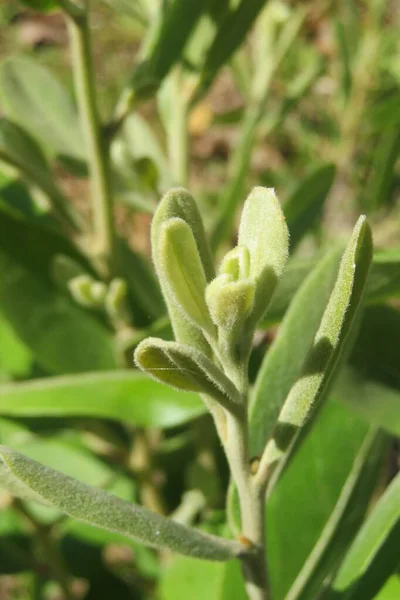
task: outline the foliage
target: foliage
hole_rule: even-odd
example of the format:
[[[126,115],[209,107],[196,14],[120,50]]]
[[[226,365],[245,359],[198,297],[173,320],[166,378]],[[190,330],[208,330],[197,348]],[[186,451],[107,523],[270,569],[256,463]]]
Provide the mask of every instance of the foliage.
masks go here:
[[[400,260],[398,227],[400,84],[397,12],[381,0],[335,4],[270,0],[134,1],[23,0],[20,6],[0,8],[0,26],[10,24],[0,48],[0,596],[13,599],[188,598],[274,600],[393,600],[399,593],[399,460],[396,439],[400,432]],[[14,24],[25,21],[66,23],[69,50],[15,51]],[[221,136],[222,150],[213,150],[213,136]]]

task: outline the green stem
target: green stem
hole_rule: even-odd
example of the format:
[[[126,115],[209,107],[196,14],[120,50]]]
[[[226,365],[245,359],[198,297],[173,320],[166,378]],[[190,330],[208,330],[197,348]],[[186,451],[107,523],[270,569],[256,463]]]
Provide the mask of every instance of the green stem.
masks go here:
[[[53,539],[51,531],[48,527],[42,525],[29,511],[21,500],[15,498],[14,506],[25,518],[34,530],[54,579],[57,581],[64,593],[66,600],[74,600],[75,597],[72,591],[71,586],[72,578],[57,545]]]
[[[91,182],[91,188],[94,225],[96,240],[96,253],[105,263],[109,277],[115,268],[115,234],[108,148],[103,137],[96,99],[96,91],[88,16],[88,1],[85,14],[77,17],[67,16],[72,55],[75,86],[82,126],[86,141]]]

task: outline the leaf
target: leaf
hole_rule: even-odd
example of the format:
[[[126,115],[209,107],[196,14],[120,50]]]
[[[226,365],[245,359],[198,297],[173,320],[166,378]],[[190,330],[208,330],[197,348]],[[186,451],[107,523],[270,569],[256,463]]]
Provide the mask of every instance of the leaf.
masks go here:
[[[135,361],[138,366],[156,380],[175,388],[209,395],[221,404],[228,410],[232,412],[239,409],[240,403],[240,394],[233,384],[217,366],[203,354],[194,348],[183,344],[161,340],[157,338],[147,338],[136,347],[135,354]]]
[[[8,119],[0,118],[0,159],[18,169],[21,175],[27,178],[40,189],[45,193],[49,200],[59,212],[61,216],[66,218],[71,225],[75,228],[79,228],[79,223],[74,211],[62,193],[54,182],[49,166],[40,146],[36,142],[26,131]]]
[[[197,394],[181,393],[168,388],[135,371],[114,371],[98,373],[87,373],[80,375],[65,375],[15,384],[0,385],[0,414],[15,417],[87,417],[112,419],[143,427],[174,427],[206,413],[206,409]]]
[[[249,323],[256,323],[262,316],[267,308],[278,279],[282,273],[286,264],[288,255],[288,231],[280,205],[273,189],[255,187],[246,200],[240,222],[238,240],[239,245],[248,247],[250,257],[250,265],[249,276],[255,285],[255,296],[252,310],[248,319]]]
[[[355,584],[355,596],[367,599],[374,597],[370,593],[372,581],[369,569],[378,553],[387,545],[386,552],[386,561],[390,561],[393,571],[400,562],[397,553],[400,529],[400,476],[398,473],[378,502],[358,533],[339,571],[334,583],[334,590],[343,591]],[[363,595],[359,595],[362,589],[364,590]],[[396,535],[390,539],[391,533]],[[365,584],[369,578],[369,585]],[[378,591],[379,587],[374,592]]]
[[[375,251],[367,282],[366,299],[367,304],[379,303],[392,298],[400,297],[400,255],[397,249],[381,251]],[[279,281],[268,311],[263,320],[264,325],[279,322],[290,305],[294,296],[305,279],[316,265],[316,258],[299,258],[295,257],[290,259]]]
[[[241,544],[206,534],[184,526],[141,507],[119,499],[101,490],[88,486],[30,459],[2,445],[0,451],[0,475],[3,483],[19,496],[41,501],[78,520],[113,531],[119,532],[155,547],[166,547],[183,554],[211,560],[227,560],[244,555],[244,548]]]
[[[312,552],[334,511],[369,428],[365,421],[344,406],[329,401],[323,404],[309,433],[282,475],[267,501],[266,541],[273,600],[283,600]]]
[[[336,279],[340,258],[340,253],[337,249],[325,255],[308,276],[297,292],[281,325],[278,334],[265,357],[258,374],[251,397],[250,414],[251,448],[251,456],[260,456],[267,439],[271,437],[273,428],[281,408],[290,389],[300,375],[305,356],[312,343]]]
[[[292,252],[304,235],[313,227],[320,217],[325,200],[330,190],[334,180],[336,170],[334,164],[325,164],[314,169],[309,174],[302,178],[288,199],[284,204],[283,209],[290,234],[290,244]]]
[[[228,600],[246,600],[247,598],[240,570],[239,564],[233,561],[225,564],[214,563],[209,561],[201,563],[191,558],[178,556],[167,566],[162,576],[159,588],[160,600],[185,600],[189,597],[193,600]]]
[[[51,372],[74,372],[99,369],[111,369],[117,366],[110,333],[96,318],[77,306],[60,292],[52,281],[50,276],[52,258],[58,254],[64,254],[87,266],[89,273],[91,269],[86,260],[62,237],[42,227],[15,219],[0,211],[0,309],[16,334],[29,349],[40,364]]]
[[[345,404],[350,407],[372,424],[382,428],[396,436],[400,436],[400,391],[394,389],[367,378],[354,368],[344,368],[340,374],[331,394],[332,398]]]
[[[383,462],[387,454],[388,440],[385,436],[377,436],[372,430],[366,437],[362,444],[344,484],[336,504],[318,540],[285,598],[287,600],[304,600],[319,597],[326,580],[331,574],[335,572],[342,559],[346,549],[353,540],[356,533],[364,518],[377,485]]]
[[[391,126],[382,131],[374,149],[371,167],[365,190],[362,194],[361,198],[361,202],[365,209],[371,212],[378,210],[381,207],[390,203],[396,177],[396,165],[398,157],[400,153],[400,124],[396,127]]]
[[[4,372],[9,375],[16,377],[26,376],[30,371],[32,363],[32,355],[25,345],[20,341],[0,311],[0,374]]]
[[[342,258],[337,279],[312,345],[306,357],[300,377],[292,387],[283,405],[273,432],[273,438],[268,442],[262,460],[265,469],[272,468],[291,453],[298,432],[316,409],[324,396],[349,342],[363,296],[368,272],[372,257],[372,236],[369,226],[364,217],[360,217],[355,227],[351,238]]]
[[[197,248],[206,277],[209,282],[215,275],[211,252],[206,239],[203,223],[197,206],[192,196],[185,190],[181,188],[176,188],[169,191],[163,198],[158,207],[152,222],[151,236],[153,260],[170,316],[176,340],[193,346],[207,355],[211,355],[211,350],[201,331],[188,320],[176,306],[164,277],[160,254],[159,245],[162,227],[170,218],[180,218],[188,224],[195,238]]]
[[[0,67],[0,96],[3,109],[6,115],[13,119],[20,125],[26,129],[43,144],[51,155],[68,155],[78,159],[85,159],[86,155],[85,144],[80,128],[78,115],[71,101],[66,92],[52,74],[35,60],[25,57],[13,56],[7,58]]]
[[[201,73],[200,81],[195,96],[197,98],[204,93],[211,84],[220,68],[227,63],[237,48],[241,45],[267,0],[241,0],[237,5],[235,10],[226,11],[225,18],[222,18],[218,28],[217,33],[205,57]]]
[[[141,97],[154,92],[175,63],[181,58],[183,50],[196,24],[207,8],[209,0],[199,0],[188,5],[187,0],[173,0],[167,7],[161,17],[161,24],[151,44],[143,62],[137,68],[132,79],[132,88],[135,95]]]
[[[179,218],[175,218],[167,220],[161,229],[158,250],[159,254],[158,261],[161,268],[160,271],[170,294],[177,306],[193,324],[213,335],[214,329],[205,299],[205,292],[207,281],[193,232],[185,221]]]

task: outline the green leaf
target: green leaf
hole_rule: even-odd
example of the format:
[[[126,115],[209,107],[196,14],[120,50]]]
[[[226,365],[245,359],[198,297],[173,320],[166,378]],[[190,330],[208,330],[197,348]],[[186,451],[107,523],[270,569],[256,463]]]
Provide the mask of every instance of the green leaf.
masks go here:
[[[397,550],[400,531],[400,475],[398,474],[381,497],[356,537],[338,573],[333,586],[335,590],[343,591],[355,584],[355,597],[370,599],[374,596],[368,596],[368,589],[365,585],[365,580],[358,583],[365,591],[364,596],[358,595],[357,581],[364,576],[368,577],[368,570],[374,559],[380,550],[389,541],[390,533],[396,531],[396,536],[391,545],[392,559],[390,559],[390,553],[386,553],[387,560],[390,560],[393,570],[399,564],[398,553],[396,558],[396,546],[392,544],[397,541]]]
[[[375,146],[373,154],[371,167],[368,179],[366,185],[361,197],[362,206],[367,210],[371,212],[375,211],[384,205],[390,204],[392,194],[396,177],[396,165],[400,152],[400,124],[395,127],[391,126],[382,132]]]
[[[369,226],[364,217],[360,217],[354,229],[353,234],[342,258],[337,279],[311,348],[308,352],[299,378],[291,389],[284,403],[275,426],[272,439],[268,442],[263,458],[264,467],[275,465],[291,452],[297,433],[314,412],[324,396],[348,345],[363,296],[368,272],[372,257],[372,236]]]
[[[13,119],[27,130],[43,144],[51,155],[68,155],[81,160],[86,157],[85,145],[79,123],[78,115],[71,101],[66,92],[60,84],[47,69],[38,64],[36,60],[25,57],[16,56],[7,58],[0,67],[0,96],[3,109],[6,115]]]
[[[138,366],[152,377],[157,380],[178,389],[206,394],[212,397],[229,410],[233,412],[239,408],[240,400],[240,395],[234,385],[216,365],[203,354],[194,348],[183,344],[161,340],[157,338],[147,338],[137,346],[135,353],[135,360]]]
[[[208,7],[208,0],[200,0],[188,4],[186,0],[173,0],[167,7],[161,16],[161,25],[150,46],[148,52],[143,61],[138,67],[132,78],[132,87],[135,95],[140,96],[154,92],[175,63],[181,58],[183,50],[196,24]]]
[[[383,436],[377,436],[372,430],[366,437],[362,444],[344,484],[336,504],[324,527],[321,535],[285,598],[289,600],[304,600],[319,597],[327,577],[335,572],[343,557],[344,552],[352,541],[367,512],[371,499],[379,481],[383,461],[387,455],[388,439]]]
[[[400,255],[398,250],[379,251],[375,252],[367,281],[366,300],[368,304],[379,303],[391,298],[400,297]],[[279,281],[268,311],[262,324],[273,324],[280,321],[291,303],[298,289],[317,263],[316,258],[295,258],[290,259]]]
[[[238,240],[239,246],[245,246],[249,249],[250,259],[249,277],[255,283],[255,296],[252,310],[248,320],[251,324],[255,324],[262,316],[266,310],[277,282],[285,267],[288,255],[288,231],[280,205],[273,189],[255,187],[246,200],[241,217]]]
[[[15,417],[79,417],[108,418],[144,427],[174,427],[205,413],[206,409],[197,394],[181,393],[166,387],[135,371],[114,371],[108,372],[53,377],[16,384],[8,384],[0,386],[0,414]]]
[[[61,293],[51,279],[51,265],[53,257],[58,254],[63,254],[75,259],[92,271],[85,259],[63,238],[44,228],[16,219],[0,211],[0,309],[16,334],[29,349],[40,364],[51,372],[73,372],[115,368],[116,362],[111,334],[94,316],[79,307]]]
[[[78,220],[72,208],[62,193],[54,182],[49,166],[40,146],[36,142],[26,131],[13,122],[4,118],[0,118],[0,159],[18,169],[21,175],[28,178],[32,183],[45,193],[49,200],[59,212],[61,216],[66,218],[76,229],[79,225]]]
[[[334,511],[369,428],[363,419],[342,405],[328,401],[322,407],[309,433],[273,490],[267,502],[267,551],[273,600],[283,600],[312,552]]]
[[[332,398],[345,404],[350,407],[372,424],[382,428],[396,436],[400,436],[400,391],[396,390],[364,376],[357,370],[353,368],[344,368],[340,374],[331,394]]]
[[[169,191],[163,198],[158,207],[152,222],[152,234],[151,232],[153,260],[170,316],[176,340],[196,347],[205,354],[211,354],[210,348],[201,331],[188,320],[176,306],[164,277],[159,246],[162,228],[167,221],[172,218],[180,218],[188,224],[195,238],[197,248],[207,280],[210,281],[215,275],[211,252],[205,235],[203,223],[197,206],[191,195],[185,189],[177,188]]]
[[[15,334],[9,324],[0,311],[0,377],[2,372],[15,377],[26,376],[30,371],[32,364],[32,355],[28,349]]]
[[[185,600],[189,597],[193,600],[230,600],[246,600],[247,598],[240,570],[239,564],[233,561],[226,564],[221,564],[210,562],[200,562],[188,557],[176,557],[167,567],[162,576],[159,591],[161,600]]]
[[[260,456],[266,442],[270,438],[281,408],[290,389],[300,375],[305,356],[312,343],[331,293],[337,275],[340,258],[339,250],[334,250],[323,258],[311,272],[297,292],[281,325],[278,334],[263,361],[252,393],[250,410],[251,456]]]
[[[284,204],[283,209],[290,234],[290,246],[292,251],[307,232],[313,227],[320,217],[325,200],[330,190],[334,180],[336,170],[334,164],[325,164],[314,169],[299,182],[296,188]]]
[[[166,547],[183,554],[211,560],[228,560],[244,554],[244,548],[241,544],[206,534],[184,526],[141,507],[129,503],[98,489],[86,485],[32,460],[2,445],[0,451],[0,476],[4,485],[19,496],[44,503],[60,510],[73,518],[105,529],[122,533],[154,547]]]
[[[196,97],[204,93],[211,84],[218,71],[231,57],[237,48],[241,45],[263,7],[266,3],[266,0],[240,0],[235,9],[236,10],[226,11],[225,16],[219,24],[217,33],[205,57],[198,89],[196,93]]]
[[[206,277],[193,233],[188,224],[179,217],[167,220],[161,229],[158,249],[159,255],[158,259],[165,285],[169,290],[169,294],[178,307],[193,324],[213,335],[214,329],[205,299],[205,291],[207,283]]]

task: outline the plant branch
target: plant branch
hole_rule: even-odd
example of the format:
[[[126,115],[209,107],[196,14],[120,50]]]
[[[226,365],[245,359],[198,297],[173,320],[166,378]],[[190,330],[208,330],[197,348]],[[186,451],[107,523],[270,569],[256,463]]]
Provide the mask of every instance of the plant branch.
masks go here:
[[[90,175],[94,225],[96,240],[96,252],[106,264],[109,277],[115,269],[115,256],[116,248],[109,160],[108,149],[103,136],[96,99],[96,92],[88,15],[88,8],[86,13],[77,17],[67,16],[72,55],[75,86],[82,126],[85,134],[87,149]]]
[[[16,498],[14,501],[14,506],[17,511],[24,516],[34,530],[40,544],[49,567],[54,578],[59,584],[65,596],[66,600],[74,600],[75,597],[71,588],[72,577],[70,574],[56,543],[54,541],[51,534],[51,529],[43,525],[34,517],[21,500]]]

